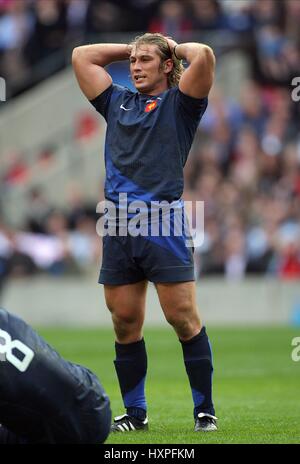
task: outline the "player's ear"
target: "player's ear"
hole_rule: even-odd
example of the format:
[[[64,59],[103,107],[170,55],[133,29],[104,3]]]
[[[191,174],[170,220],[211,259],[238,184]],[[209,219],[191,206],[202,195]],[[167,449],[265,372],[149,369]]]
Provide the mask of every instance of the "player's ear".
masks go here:
[[[174,64],[172,60],[173,59],[168,59],[164,61],[164,64],[163,69],[165,73],[169,73],[172,69]]]

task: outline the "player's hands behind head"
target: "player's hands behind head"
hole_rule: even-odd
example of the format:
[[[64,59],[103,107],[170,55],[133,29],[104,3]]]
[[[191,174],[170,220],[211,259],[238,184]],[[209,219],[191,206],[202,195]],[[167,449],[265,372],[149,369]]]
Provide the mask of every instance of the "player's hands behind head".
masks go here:
[[[173,55],[173,52],[176,45],[178,45],[177,42],[170,37],[165,37],[167,41],[172,55]]]

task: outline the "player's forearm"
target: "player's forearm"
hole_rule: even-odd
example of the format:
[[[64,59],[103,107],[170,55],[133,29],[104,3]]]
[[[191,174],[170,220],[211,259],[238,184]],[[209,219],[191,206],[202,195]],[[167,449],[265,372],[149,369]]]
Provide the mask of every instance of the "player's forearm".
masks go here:
[[[130,55],[130,51],[131,47],[127,44],[95,44],[93,45],[88,45],[76,47],[73,51],[72,60],[78,60],[104,67],[109,64],[116,61],[120,61],[128,59]]]
[[[189,64],[196,60],[200,60],[204,62],[206,61],[210,62],[215,63],[215,59],[213,50],[208,46],[204,44],[189,42],[191,43],[183,43],[176,45],[175,50],[175,55],[177,58],[186,60]]]

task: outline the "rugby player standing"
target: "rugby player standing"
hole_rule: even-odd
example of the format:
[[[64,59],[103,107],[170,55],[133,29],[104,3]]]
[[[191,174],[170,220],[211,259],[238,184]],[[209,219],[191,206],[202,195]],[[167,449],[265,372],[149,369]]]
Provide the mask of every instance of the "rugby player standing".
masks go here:
[[[121,210],[120,195],[126,193],[129,202],[141,200],[150,206],[154,202],[166,201],[176,209],[183,210],[183,170],[197,128],[208,102],[207,98],[214,79],[215,58],[212,49],[206,45],[197,43],[178,43],[157,33],[146,33],[130,44],[100,44],[81,46],[74,49],[72,58],[73,66],[80,88],[91,103],[107,122],[105,150],[106,179],[105,184],[105,198],[116,205],[117,211]],[[147,357],[143,333],[146,293],[148,281],[154,283],[165,318],[175,330],[182,346],[184,361],[191,388],[194,405],[195,431],[217,431],[215,412],[212,399],[212,357],[209,339],[201,322],[196,302],[193,256],[192,249],[186,245],[186,236],[141,236],[123,235],[118,233],[114,236],[108,234],[103,237],[103,257],[99,280],[103,284],[107,306],[111,313],[116,337],[115,347],[116,353],[115,365],[126,414],[116,417],[112,426],[112,431],[123,432],[148,429],[147,407],[145,395],[145,381],[147,369]],[[135,92],[114,83],[105,66],[119,60],[129,60],[131,77],[136,90]],[[186,69],[181,65],[184,59],[188,65]]]

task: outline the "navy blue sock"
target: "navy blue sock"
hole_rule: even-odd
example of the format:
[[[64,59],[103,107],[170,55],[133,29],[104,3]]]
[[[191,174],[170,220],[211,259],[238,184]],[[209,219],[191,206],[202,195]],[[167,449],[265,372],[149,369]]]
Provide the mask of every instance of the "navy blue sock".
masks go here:
[[[127,414],[141,420],[145,420],[147,408],[145,394],[145,381],[147,369],[147,356],[144,339],[140,340],[140,341],[127,344],[122,344],[115,342],[116,359],[115,359],[114,363],[118,378],[123,401]]]
[[[212,400],[212,376],[213,370],[212,359],[212,355],[209,340],[204,326],[199,333],[191,339],[187,341],[180,340],[182,347],[185,366],[191,387],[194,405],[194,417],[197,417],[198,412],[205,412],[214,415],[215,412]]]

